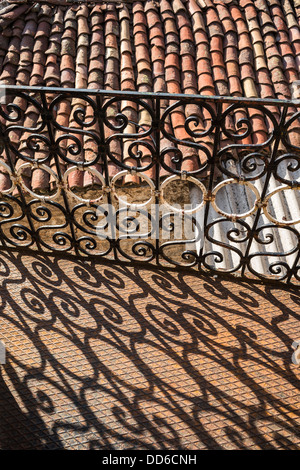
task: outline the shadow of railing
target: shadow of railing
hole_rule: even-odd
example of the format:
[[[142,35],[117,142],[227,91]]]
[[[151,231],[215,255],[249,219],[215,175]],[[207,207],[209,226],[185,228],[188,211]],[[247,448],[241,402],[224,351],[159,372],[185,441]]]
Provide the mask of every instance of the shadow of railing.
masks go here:
[[[7,449],[201,449],[300,449],[299,373],[297,367],[291,363],[291,344],[299,335],[299,316],[300,294],[297,289],[207,277],[203,278],[190,273],[133,267],[123,265],[103,266],[80,260],[62,260],[38,255],[33,257],[3,252],[0,265],[1,287],[0,333],[7,345],[7,363],[0,379],[0,401],[1,405],[0,448]]]

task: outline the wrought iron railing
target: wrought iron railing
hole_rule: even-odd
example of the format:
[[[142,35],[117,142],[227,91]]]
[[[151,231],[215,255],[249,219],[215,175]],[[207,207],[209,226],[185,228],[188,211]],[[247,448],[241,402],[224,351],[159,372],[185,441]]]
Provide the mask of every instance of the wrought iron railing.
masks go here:
[[[172,265],[193,268],[203,272],[228,273],[296,283],[300,281],[300,153],[299,100],[289,101],[123,92],[114,91],[2,86],[1,91],[5,93],[0,110],[0,191],[0,248],[4,250],[17,248],[103,259],[141,261],[158,265]]]

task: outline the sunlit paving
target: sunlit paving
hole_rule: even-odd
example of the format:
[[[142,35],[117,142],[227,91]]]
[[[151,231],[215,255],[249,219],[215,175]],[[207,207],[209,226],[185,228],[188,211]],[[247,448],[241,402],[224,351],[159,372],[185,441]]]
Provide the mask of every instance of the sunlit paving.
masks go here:
[[[100,450],[99,466],[203,465],[201,450],[300,450],[300,0],[0,0],[0,450]]]
[[[298,428],[300,423],[299,394],[300,369],[292,360],[292,344],[299,330],[300,293],[292,288],[286,289],[254,283],[217,279],[172,271],[136,268],[129,266],[97,266],[86,262],[17,255],[2,255],[0,276],[2,280],[0,330],[6,337],[7,363],[1,370],[0,402],[1,406],[0,442],[3,448],[26,449],[294,449],[300,449]]]

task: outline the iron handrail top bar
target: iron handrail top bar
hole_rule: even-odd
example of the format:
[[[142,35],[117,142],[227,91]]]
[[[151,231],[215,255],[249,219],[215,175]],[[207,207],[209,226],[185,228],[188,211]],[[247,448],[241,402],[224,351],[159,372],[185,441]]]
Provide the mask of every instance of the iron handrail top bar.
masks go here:
[[[63,6],[82,3],[87,4],[92,4],[90,5],[96,4],[117,3],[124,3],[131,4],[136,0],[6,0],[8,4],[31,4],[40,3],[57,4]],[[147,2],[145,1],[147,0],[139,0],[143,3]]]
[[[249,104],[274,105],[286,107],[292,106],[296,107],[300,106],[300,99],[292,99],[290,100],[274,99],[250,98],[242,97],[199,95],[195,94],[177,94],[154,92],[139,92],[115,90],[94,89],[64,88],[60,87],[28,86],[10,85],[0,84],[0,90],[2,89],[14,91],[55,93],[85,95],[103,95],[109,97],[123,97],[127,99],[131,98],[157,99],[161,100],[165,99],[173,101],[179,100],[188,102],[190,100],[202,102],[208,101],[210,102],[235,103]]]

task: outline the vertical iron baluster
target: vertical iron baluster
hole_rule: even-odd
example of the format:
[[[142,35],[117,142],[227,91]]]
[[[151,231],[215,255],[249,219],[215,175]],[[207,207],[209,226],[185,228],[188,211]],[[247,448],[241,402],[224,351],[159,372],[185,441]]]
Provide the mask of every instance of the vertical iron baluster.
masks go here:
[[[41,250],[41,247],[38,234],[35,229],[33,222],[30,215],[30,210],[27,203],[21,187],[17,181],[16,186],[21,200],[21,204],[23,212],[26,216],[31,231],[31,235],[33,242],[35,242],[38,249]],[[16,176],[15,170],[15,166],[13,162],[10,154],[8,142],[9,140],[8,136],[5,136],[1,124],[0,125],[0,137],[3,141],[3,145],[8,162],[12,172],[13,176]]]
[[[12,162],[9,150],[7,145],[5,141],[3,129],[0,121],[0,152],[2,152],[4,150],[7,156],[7,158],[10,163],[10,167],[12,170]],[[4,237],[2,227],[2,223],[0,226],[0,236],[1,242],[4,247],[7,247],[7,243]],[[1,147],[1,143],[2,145],[2,150]]]
[[[291,284],[291,280],[294,274],[295,276],[296,274],[298,269],[300,269],[300,265],[298,264],[300,261],[300,247],[297,255],[294,262],[292,267],[291,268],[286,281],[288,285],[290,282]],[[298,244],[300,241],[300,234],[298,231]],[[299,111],[299,109],[297,109],[296,113],[300,112]],[[296,109],[300,107],[296,105]],[[299,273],[300,275],[300,270]],[[297,101],[296,99],[295,101]]]
[[[204,234],[203,241],[203,246],[200,251],[199,256],[199,263],[198,267],[201,271],[201,263],[203,258],[204,252],[203,254],[205,242],[207,234],[207,228],[206,230],[208,220],[208,216],[210,207],[210,203],[212,195],[214,177],[216,162],[216,158],[218,151],[220,143],[221,126],[222,106],[222,102],[218,102],[216,108],[217,112],[214,124],[215,124],[215,134],[213,147],[213,151],[210,169],[209,181],[207,195],[207,200],[205,204],[204,220],[203,225]]]
[[[65,206],[66,212],[68,217],[67,221],[69,225],[72,237],[73,245],[76,255],[79,255],[78,244],[76,238],[75,230],[73,221],[73,217],[71,211],[67,196],[64,189],[62,182],[62,176],[60,167],[59,160],[56,148],[56,144],[54,134],[54,126],[52,122],[53,118],[50,113],[48,107],[45,92],[41,90],[41,96],[42,102],[45,112],[45,120],[47,127],[51,148],[55,161],[56,168],[57,174],[61,187],[61,191]],[[68,94],[65,95],[68,96]]]
[[[103,167],[106,187],[111,188],[110,184],[110,180],[108,164],[107,157],[107,146],[105,138],[104,122],[103,105],[103,95],[99,92],[96,97],[97,108],[98,112],[98,120],[100,139],[102,144],[101,145],[99,160],[103,163]],[[114,220],[112,212],[109,212],[109,219],[111,222],[111,239],[107,238],[113,248],[114,258],[116,261],[118,258],[117,244],[116,235],[116,227],[113,226],[113,222]],[[109,211],[111,211],[113,207],[112,202],[112,198],[109,190],[107,193],[107,199]]]
[[[277,131],[274,128],[275,141],[274,139],[271,155],[266,174],[266,178],[260,199],[262,205],[267,192],[269,183],[273,173],[273,165],[275,160],[277,156],[278,149],[281,139],[284,125],[288,108],[286,105],[282,110],[280,120]],[[241,275],[244,276],[247,265],[250,261],[248,258],[258,224],[261,213],[261,207],[258,207],[249,237],[248,243],[246,249],[244,256],[242,269],[241,271]]]
[[[155,200],[155,217],[154,221],[155,225],[155,233],[156,255],[156,264],[159,265],[160,263],[160,238],[159,234],[160,226],[160,173],[160,129],[162,124],[160,119],[161,111],[161,102],[160,98],[156,98],[155,102],[155,122],[153,122],[154,129],[155,135],[155,156],[156,160],[155,169],[155,187],[156,191]],[[152,217],[153,215],[151,210],[151,231],[153,222]]]

